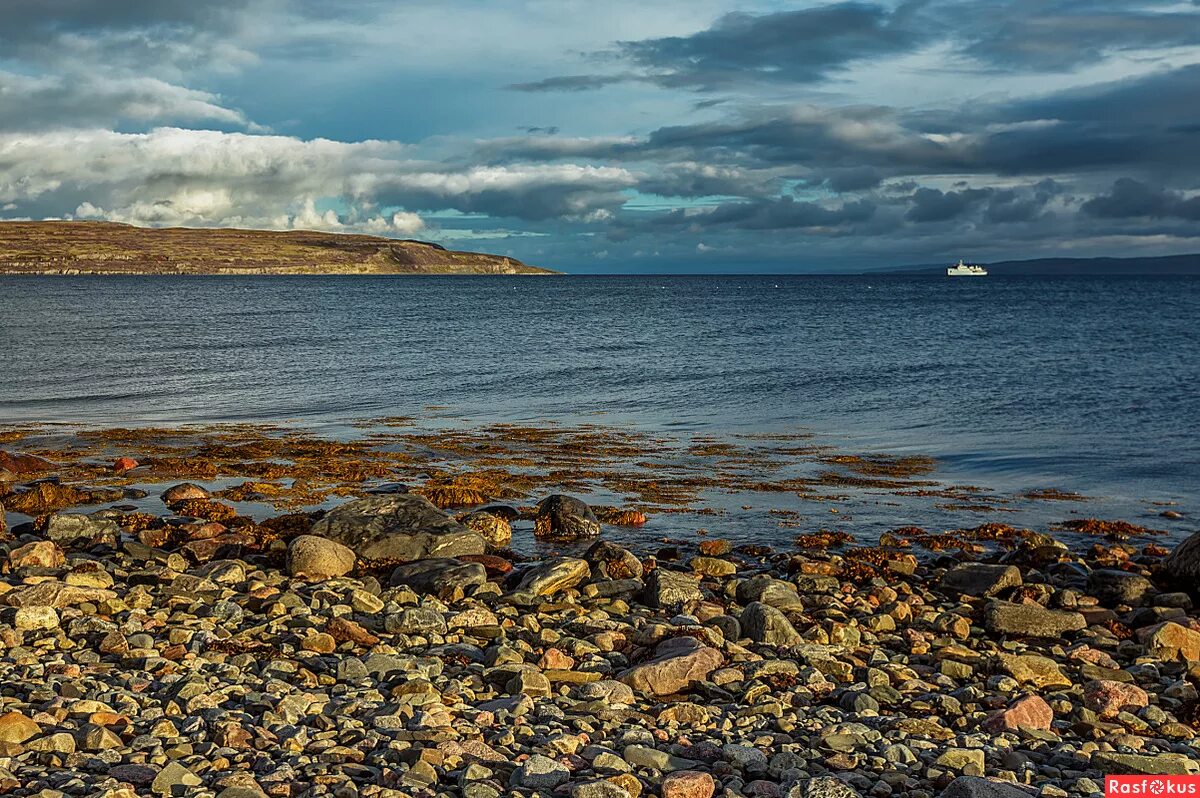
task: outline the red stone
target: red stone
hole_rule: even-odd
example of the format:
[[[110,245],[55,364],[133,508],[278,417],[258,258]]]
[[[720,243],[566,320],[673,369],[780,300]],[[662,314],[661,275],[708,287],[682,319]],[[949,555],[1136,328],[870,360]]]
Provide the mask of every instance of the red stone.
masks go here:
[[[685,770],[673,772],[664,778],[661,787],[661,798],[711,798],[715,791],[715,783],[711,775],[697,771],[689,771]]]
[[[573,658],[556,648],[549,648],[544,653],[539,662],[539,667],[544,670],[572,670],[576,662]]]
[[[0,469],[18,475],[35,474],[55,470],[56,466],[51,462],[40,457],[16,452],[11,452],[0,450]]]
[[[479,554],[465,554],[456,558],[461,561],[482,564],[489,576],[502,576],[512,571],[513,567],[512,563],[504,558],[495,555]]]
[[[991,716],[984,724],[986,729],[995,732],[1018,729],[1020,727],[1043,730],[1050,729],[1054,714],[1052,708],[1039,696],[1030,695],[1017,699],[1007,708]]]
[[[1097,712],[1100,717],[1106,719],[1114,717],[1122,711],[1135,711],[1148,705],[1149,697],[1146,691],[1135,685],[1111,680],[1095,680],[1084,685],[1083,697],[1085,706]]]
[[[118,473],[126,472],[137,468],[139,465],[138,461],[130,457],[120,457],[115,460],[113,467],[114,471]]]

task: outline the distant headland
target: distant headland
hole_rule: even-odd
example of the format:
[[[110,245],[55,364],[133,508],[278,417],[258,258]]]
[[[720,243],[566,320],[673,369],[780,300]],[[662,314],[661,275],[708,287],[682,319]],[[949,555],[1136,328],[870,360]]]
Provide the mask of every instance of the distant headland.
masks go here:
[[[147,228],[111,222],[79,221],[42,221],[38,222],[0,222],[0,274],[244,274],[512,275],[550,275],[558,272],[532,266],[506,256],[449,250],[432,242],[310,231],[276,231],[205,228]]]

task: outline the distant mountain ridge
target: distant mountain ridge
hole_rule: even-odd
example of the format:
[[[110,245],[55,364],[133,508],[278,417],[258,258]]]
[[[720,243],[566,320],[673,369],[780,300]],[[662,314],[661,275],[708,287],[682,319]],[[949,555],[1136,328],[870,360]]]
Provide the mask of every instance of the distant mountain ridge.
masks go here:
[[[1047,258],[1005,261],[983,264],[990,273],[1000,275],[1039,275],[1062,276],[1094,275],[1111,276],[1200,275],[1200,253],[1151,257],[1117,258]],[[931,265],[881,268],[870,273],[944,273],[950,263],[935,266]]]
[[[273,231],[220,228],[148,228],[109,222],[77,221],[46,221],[38,222],[0,222],[0,274],[370,274],[549,275],[557,272],[532,266],[506,256],[450,250],[429,242],[311,231]]]

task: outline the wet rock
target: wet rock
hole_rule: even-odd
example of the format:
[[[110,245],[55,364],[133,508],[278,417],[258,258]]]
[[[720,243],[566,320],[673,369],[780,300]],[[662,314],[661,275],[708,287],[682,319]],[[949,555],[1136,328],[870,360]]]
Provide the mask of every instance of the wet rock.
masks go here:
[[[1088,591],[1099,600],[1103,606],[1111,607],[1119,605],[1139,606],[1146,602],[1157,592],[1153,583],[1147,578],[1137,574],[1113,569],[1101,569],[1090,572],[1088,579]]]
[[[487,581],[487,572],[485,566],[476,562],[466,562],[450,558],[429,558],[397,566],[391,573],[390,582],[392,586],[407,586],[420,593],[438,594],[446,590],[453,591],[457,589],[465,591],[483,584]]]
[[[695,572],[702,575],[720,578],[730,576],[737,572],[737,565],[727,560],[700,555],[692,558],[688,563],[690,568]]]
[[[57,466],[53,463],[43,458],[34,455],[0,450],[0,471],[6,471],[18,477],[40,474],[55,470]]]
[[[573,540],[598,536],[601,531],[599,522],[590,507],[582,501],[576,498],[559,494],[554,494],[539,502],[535,523],[535,537],[559,540]]]
[[[482,511],[476,511],[465,516],[462,520],[463,525],[483,538],[488,548],[494,550],[506,548],[512,541],[512,528],[508,521],[497,515]]]
[[[587,578],[590,572],[590,566],[587,561],[578,558],[560,557],[534,566],[524,573],[517,589],[537,596],[551,596],[562,591],[577,586]]]
[[[958,565],[944,574],[939,585],[940,589],[951,594],[963,594],[978,597],[991,597],[1008,588],[1020,586],[1023,581],[1019,568],[1011,565],[976,563]]]
[[[802,639],[785,615],[780,610],[760,602],[751,602],[742,612],[739,619],[742,632],[756,642],[774,646],[790,646],[798,644]]]
[[[464,554],[483,554],[485,549],[485,540],[444,513],[423,497],[413,494],[392,494],[358,499],[339,506],[313,524],[311,533],[347,545],[363,560],[390,559],[409,561],[432,557],[452,557]]]
[[[645,571],[640,560],[628,549],[608,541],[599,541],[590,546],[583,558],[592,563],[592,576],[596,579],[624,580],[629,579],[641,579]]]
[[[138,468],[139,464],[137,460],[131,457],[124,456],[116,458],[113,464],[113,471],[118,474],[123,474]]]
[[[293,539],[288,545],[286,565],[288,572],[294,577],[300,577],[320,581],[339,577],[351,572],[355,566],[356,558],[354,551],[335,541],[312,535],[302,535]]]
[[[1047,609],[1038,605],[1018,604],[994,601],[985,608],[984,621],[986,628],[993,633],[1015,635],[1029,637],[1058,637],[1066,633],[1083,629],[1088,625],[1083,615],[1077,612]]]
[[[211,493],[201,486],[193,483],[181,483],[167,489],[161,495],[162,502],[169,507],[186,501],[199,500],[206,500],[211,498]]]
[[[689,636],[665,640],[656,647],[654,659],[626,670],[618,679],[635,690],[655,696],[667,695],[684,691],[693,683],[704,680],[723,663],[723,657],[720,651],[709,647]]]

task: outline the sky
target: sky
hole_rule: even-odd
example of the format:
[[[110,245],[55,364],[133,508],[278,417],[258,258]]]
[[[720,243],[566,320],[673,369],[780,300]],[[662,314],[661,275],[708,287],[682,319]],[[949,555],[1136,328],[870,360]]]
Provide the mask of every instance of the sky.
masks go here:
[[[0,218],[110,220],[150,226],[301,228],[431,240],[453,248],[494,252],[569,272],[820,272],[972,260],[1151,255],[1200,251],[1200,1],[1021,0],[794,3],[708,0],[444,0],[436,3],[386,0],[5,0],[0,29]]]

